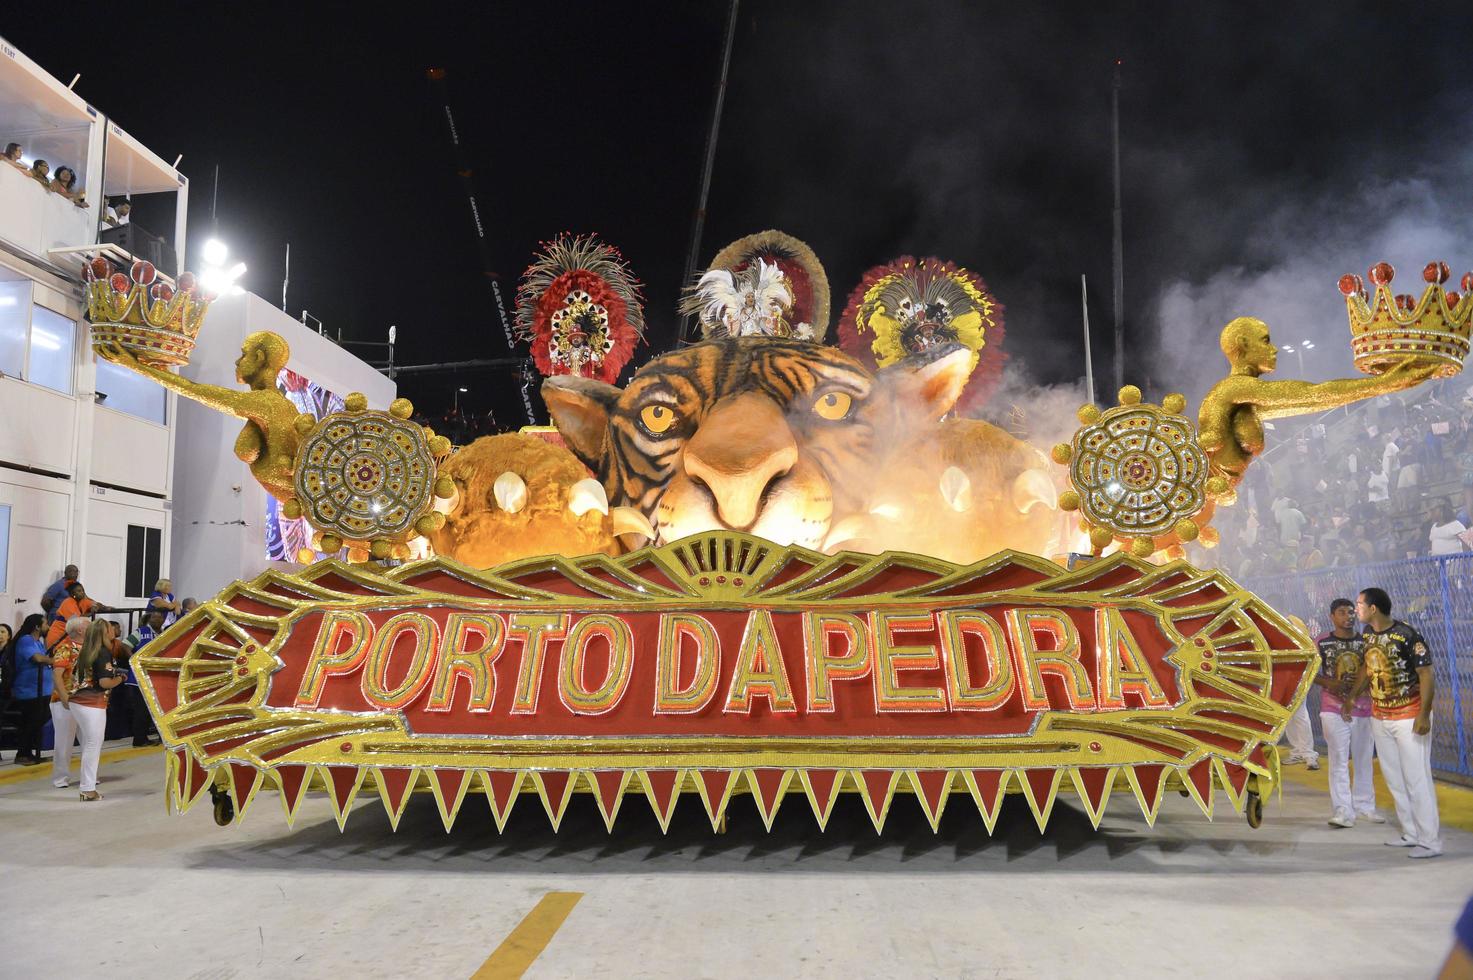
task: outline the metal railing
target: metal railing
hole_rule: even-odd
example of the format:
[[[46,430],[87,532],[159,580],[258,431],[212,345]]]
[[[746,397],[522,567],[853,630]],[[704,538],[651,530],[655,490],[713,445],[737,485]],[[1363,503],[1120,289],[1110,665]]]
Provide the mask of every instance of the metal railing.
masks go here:
[[[1409,623],[1422,634],[1432,651],[1435,688],[1433,711],[1433,769],[1466,781],[1473,777],[1473,616],[1473,553],[1328,568],[1286,575],[1249,577],[1242,583],[1283,614],[1301,617],[1315,636],[1329,631],[1329,604],[1338,597],[1354,600],[1360,590],[1374,586],[1384,589],[1393,600],[1392,617]],[[1311,717],[1318,722],[1316,705],[1311,702]]]

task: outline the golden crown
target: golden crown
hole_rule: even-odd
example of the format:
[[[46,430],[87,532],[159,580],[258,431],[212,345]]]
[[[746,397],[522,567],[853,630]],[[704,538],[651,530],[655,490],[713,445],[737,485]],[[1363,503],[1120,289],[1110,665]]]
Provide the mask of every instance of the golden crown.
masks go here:
[[[1381,262],[1369,269],[1368,276],[1374,287],[1374,296],[1369,296],[1361,276],[1345,275],[1339,281],[1339,288],[1346,297],[1355,367],[1367,374],[1379,374],[1407,358],[1438,363],[1437,377],[1450,377],[1459,373],[1470,350],[1470,321],[1473,317],[1473,273],[1465,274],[1461,279],[1462,294],[1442,288],[1450,276],[1449,266],[1440,262],[1429,263],[1422,272],[1428,286],[1419,301],[1409,294],[1392,295],[1391,286],[1396,271],[1389,263]]]
[[[160,367],[187,364],[208,308],[215,297],[199,288],[193,275],[187,272],[180,276],[176,287],[160,279],[154,265],[144,260],[135,260],[127,274],[115,270],[106,259],[99,256],[84,265],[83,276],[87,284],[88,314],[94,347],[117,344],[145,363]]]

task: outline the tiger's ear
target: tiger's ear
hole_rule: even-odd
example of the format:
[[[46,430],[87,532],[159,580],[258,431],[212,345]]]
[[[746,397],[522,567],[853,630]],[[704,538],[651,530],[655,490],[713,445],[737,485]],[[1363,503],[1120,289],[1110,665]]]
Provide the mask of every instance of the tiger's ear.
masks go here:
[[[601,472],[601,464],[607,452],[607,437],[609,412],[621,393],[619,388],[597,380],[567,375],[546,378],[541,388],[541,394],[554,423],[571,451],[587,466],[596,472]]]
[[[956,349],[919,366],[914,366],[913,362],[903,361],[880,370],[876,375],[894,390],[897,405],[905,412],[918,412],[927,419],[939,420],[953,407],[960,396],[977,362],[977,354],[959,344]]]

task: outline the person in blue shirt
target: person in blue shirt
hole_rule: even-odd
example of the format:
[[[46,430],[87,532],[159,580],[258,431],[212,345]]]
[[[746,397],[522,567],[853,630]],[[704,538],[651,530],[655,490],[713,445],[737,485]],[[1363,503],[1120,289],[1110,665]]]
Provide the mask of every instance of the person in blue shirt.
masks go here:
[[[177,601],[172,589],[172,582],[168,579],[159,579],[150,595],[148,604],[151,609],[161,609],[164,613],[164,627],[170,626],[181,613],[181,604]]]
[[[52,659],[47,653],[41,638],[45,621],[44,615],[37,613],[28,616],[23,622],[11,647],[15,668],[15,677],[12,693],[21,710],[20,733],[16,759],[17,764],[27,766],[37,765],[43,761],[40,755],[42,732],[49,713],[49,704],[53,682]]]
[[[126,691],[130,710],[133,745],[139,747],[156,744],[156,739],[150,737],[153,727],[146,703],[139,688],[132,659],[164,629],[165,609],[153,605],[144,615],[142,623],[122,642],[127,665],[123,685]]]
[[[79,568],[75,565],[68,565],[64,570],[63,577],[46,589],[41,600],[41,606],[44,612],[51,613],[66,599],[69,588],[79,577]]]

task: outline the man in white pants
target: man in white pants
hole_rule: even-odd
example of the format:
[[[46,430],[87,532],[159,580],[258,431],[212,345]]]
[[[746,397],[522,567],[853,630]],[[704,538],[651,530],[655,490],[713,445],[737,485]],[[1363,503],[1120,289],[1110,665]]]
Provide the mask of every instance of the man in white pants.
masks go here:
[[[1350,698],[1342,708],[1342,718],[1350,718],[1354,699],[1369,687],[1373,703],[1372,732],[1385,780],[1394,800],[1402,835],[1385,843],[1410,848],[1409,858],[1431,858],[1442,854],[1438,808],[1431,770],[1431,714],[1435,691],[1430,652],[1424,639],[1411,625],[1390,618],[1391,601],[1384,589],[1370,588],[1361,591],[1356,604],[1356,617],[1365,624],[1363,665]]]
[[[1370,728],[1372,709],[1370,695],[1364,695],[1352,703],[1351,717],[1348,721],[1342,717],[1343,698],[1354,686],[1362,664],[1364,640],[1354,630],[1354,604],[1350,599],[1338,598],[1331,603],[1329,614],[1333,629],[1316,640],[1321,660],[1321,669],[1314,682],[1321,690],[1320,718],[1329,756],[1329,787],[1332,809],[1329,825],[1344,828],[1353,827],[1358,816],[1374,823],[1384,823],[1385,819],[1376,813],[1372,765],[1373,740]],[[1353,788],[1350,766],[1355,767]]]
[[[1290,764],[1304,763],[1309,770],[1319,770],[1319,756],[1315,746],[1306,698],[1289,720],[1283,737],[1289,744],[1290,752],[1283,762]]]

